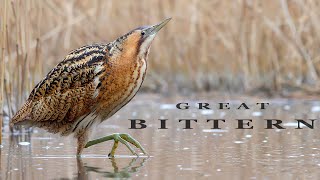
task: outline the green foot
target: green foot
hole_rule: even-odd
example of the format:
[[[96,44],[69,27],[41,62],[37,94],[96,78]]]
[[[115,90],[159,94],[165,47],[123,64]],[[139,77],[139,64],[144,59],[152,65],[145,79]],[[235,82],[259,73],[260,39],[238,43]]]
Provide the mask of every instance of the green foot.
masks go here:
[[[119,141],[120,142],[125,145],[127,146],[127,147],[131,152],[133,154],[137,156],[139,155],[133,150],[133,148],[129,145],[131,144],[140,149],[143,153],[143,154],[147,154],[146,152],[139,142],[132,137],[128,134],[124,134],[116,133],[108,136],[90,141],[86,144],[85,148],[87,148],[93,145],[107,141],[112,140],[114,140],[114,144],[111,151],[108,156],[110,157],[114,157],[115,152],[118,146]]]

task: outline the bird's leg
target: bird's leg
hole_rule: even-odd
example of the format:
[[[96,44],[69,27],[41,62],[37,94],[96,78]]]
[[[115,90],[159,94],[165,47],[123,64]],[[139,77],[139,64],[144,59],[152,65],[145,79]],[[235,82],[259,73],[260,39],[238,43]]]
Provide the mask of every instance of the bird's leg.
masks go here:
[[[76,136],[78,140],[77,155],[79,158],[82,152],[85,147],[86,144],[88,140],[88,132],[86,131],[80,131],[82,132],[78,132]]]
[[[144,153],[142,154],[146,154],[146,152],[139,142],[132,137],[128,134],[123,134],[115,133],[101,138],[90,141],[86,144],[85,148],[87,148],[93,145],[107,141],[112,140],[114,140],[114,144],[110,153],[109,154],[110,157],[114,157],[115,152],[118,146],[119,141],[120,142],[125,145],[127,146],[127,147],[131,152],[133,154],[138,156],[138,155],[132,148],[129,144],[130,143],[141,150]]]
[[[118,141],[115,140],[111,151],[108,156],[114,157],[115,152],[118,146]]]

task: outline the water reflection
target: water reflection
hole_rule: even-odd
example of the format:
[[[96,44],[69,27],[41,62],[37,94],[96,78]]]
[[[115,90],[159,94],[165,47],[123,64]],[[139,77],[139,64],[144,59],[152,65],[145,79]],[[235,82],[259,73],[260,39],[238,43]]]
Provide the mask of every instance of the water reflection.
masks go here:
[[[117,161],[121,161],[121,159],[119,158],[111,158],[109,159],[112,165],[112,170],[108,171],[109,170],[105,170],[101,167],[88,166],[84,166],[82,158],[77,158],[78,175],[78,179],[84,179],[82,180],[88,179],[88,174],[91,172],[99,174],[101,177],[112,178],[127,178],[131,177],[132,174],[138,172],[144,165],[148,158],[141,158],[135,157],[137,158],[132,158],[131,160],[126,166],[122,167],[118,166],[118,165]]]
[[[38,138],[36,137],[32,137],[32,133],[28,132],[26,133],[17,133],[13,135],[7,136],[6,142],[8,143],[8,150],[1,152],[2,156],[6,156],[4,166],[0,168],[7,168],[2,170],[2,176],[6,179],[25,179],[34,179],[35,177],[41,179],[76,179],[84,180],[101,177],[108,178],[129,178],[143,168],[149,157],[121,156],[113,158],[109,158],[105,155],[85,155],[77,159],[75,155],[69,155],[61,154],[49,155],[53,146],[47,146],[53,143],[48,142],[35,148],[32,146]],[[42,172],[45,169],[49,170],[54,176],[44,175]],[[67,176],[57,173],[64,170],[67,170]],[[40,138],[42,140],[47,140],[51,138]],[[73,173],[73,178],[69,174]],[[40,149],[43,152],[39,152]]]

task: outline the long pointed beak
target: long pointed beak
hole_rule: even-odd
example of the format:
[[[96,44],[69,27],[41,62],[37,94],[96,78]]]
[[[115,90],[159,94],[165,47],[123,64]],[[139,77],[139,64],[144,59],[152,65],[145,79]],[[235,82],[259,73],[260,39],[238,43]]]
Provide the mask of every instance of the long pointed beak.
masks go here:
[[[166,19],[160,23],[152,26],[147,30],[149,36],[150,35],[155,34],[167,24],[172,18],[168,18]]]

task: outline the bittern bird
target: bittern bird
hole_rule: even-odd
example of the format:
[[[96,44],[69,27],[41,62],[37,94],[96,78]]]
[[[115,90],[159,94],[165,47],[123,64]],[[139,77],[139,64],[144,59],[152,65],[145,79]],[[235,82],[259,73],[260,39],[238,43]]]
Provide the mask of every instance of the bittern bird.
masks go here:
[[[63,136],[73,134],[77,140],[77,155],[81,154],[84,148],[102,142],[110,140],[115,140],[110,155],[114,156],[117,147],[119,142],[123,143],[133,154],[137,155],[129,144],[130,143],[137,147],[145,154],[146,152],[139,142],[127,134],[114,134],[88,142],[88,135],[95,124],[98,124],[109,118],[129,102],[135,95],[139,89],[145,77],[147,66],[147,58],[150,50],[150,46],[158,31],[168,23],[171,18],[169,18],[156,25],[139,27],[120,37],[114,41],[107,44],[96,44],[84,46],[72,51],[48,73],[46,77],[35,86],[26,102],[10,121],[10,126],[19,125],[24,125],[42,128],[52,133],[58,133]]]

